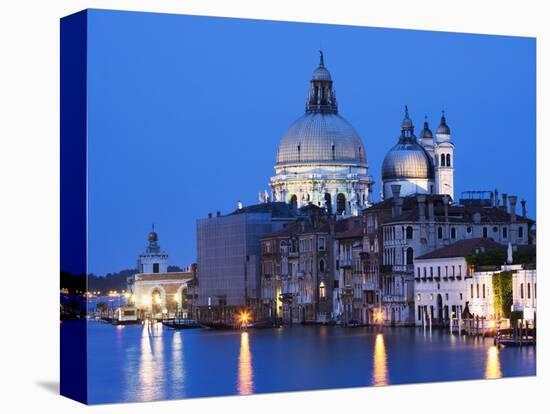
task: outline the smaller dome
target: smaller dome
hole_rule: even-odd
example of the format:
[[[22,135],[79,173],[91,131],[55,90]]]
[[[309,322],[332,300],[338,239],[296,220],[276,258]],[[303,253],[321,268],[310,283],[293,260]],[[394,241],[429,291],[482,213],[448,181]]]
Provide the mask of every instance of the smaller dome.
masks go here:
[[[148,240],[151,241],[158,241],[158,235],[155,231],[151,231],[148,235]]]
[[[382,180],[410,179],[434,179],[434,170],[433,163],[430,156],[422,146],[415,142],[411,143],[400,142],[392,148],[384,158],[382,166]]]
[[[445,119],[444,113],[441,118],[440,124],[437,130],[437,134],[443,134],[450,135],[451,131],[446,122],[446,117]]]
[[[312,75],[312,80],[317,81],[331,81],[331,76],[329,71],[323,66],[320,66],[316,69],[315,69]]]
[[[424,125],[419,137],[421,139],[433,139],[433,134],[429,127],[427,120],[425,120]]]

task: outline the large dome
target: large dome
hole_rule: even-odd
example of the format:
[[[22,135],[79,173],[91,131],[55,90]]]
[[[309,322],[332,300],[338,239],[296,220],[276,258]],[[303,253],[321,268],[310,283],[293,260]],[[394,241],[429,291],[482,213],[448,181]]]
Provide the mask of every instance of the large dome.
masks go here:
[[[383,161],[382,168],[382,180],[405,179],[434,179],[434,168],[432,160],[430,156],[424,148],[416,142],[399,142],[388,152]]]
[[[336,113],[309,112],[297,119],[288,129],[281,139],[277,153],[276,164],[280,165],[290,163],[330,163],[339,162],[366,165],[366,157],[363,142],[353,127],[342,117]]]

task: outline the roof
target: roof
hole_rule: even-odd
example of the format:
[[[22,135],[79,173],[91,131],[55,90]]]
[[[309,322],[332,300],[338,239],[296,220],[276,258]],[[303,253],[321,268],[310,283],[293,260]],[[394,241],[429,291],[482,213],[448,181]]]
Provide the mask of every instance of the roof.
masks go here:
[[[135,275],[135,281],[152,281],[173,280],[181,280],[182,282],[193,278],[193,272],[165,272],[163,273],[143,273]]]
[[[461,240],[421,256],[415,258],[415,260],[420,260],[444,258],[464,257],[471,254],[476,253],[476,250],[481,249],[487,251],[501,249],[505,249],[505,246],[489,238],[473,238],[471,239]]]
[[[336,233],[336,239],[342,239],[359,238],[363,237],[363,228],[361,220],[353,220],[349,219],[351,220],[347,223],[347,228],[341,231]]]
[[[236,210],[228,215],[233,215],[249,213],[271,213],[272,217],[277,218],[291,218],[296,217],[291,205],[284,202],[268,202],[247,206]]]
[[[479,213],[479,224],[511,223],[511,214],[501,207],[466,206],[454,204],[448,206],[448,217],[449,223],[474,223],[474,216]],[[419,208],[416,194],[410,196],[402,197],[403,201],[402,214],[396,217],[388,218],[385,223],[399,222],[404,221],[415,222],[419,220]],[[434,220],[441,222],[445,221],[443,199],[444,195],[436,194],[422,194],[426,199],[426,217],[428,214],[428,202],[433,202],[434,206]],[[363,213],[375,212],[386,210],[391,211],[393,204],[393,198],[388,198],[363,210]],[[520,215],[516,215],[516,221],[519,223],[535,223],[532,219]]]

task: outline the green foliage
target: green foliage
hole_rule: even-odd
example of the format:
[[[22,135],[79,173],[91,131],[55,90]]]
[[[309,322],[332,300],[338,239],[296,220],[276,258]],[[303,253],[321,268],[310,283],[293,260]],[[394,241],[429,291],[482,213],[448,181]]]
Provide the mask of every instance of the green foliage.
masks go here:
[[[507,250],[503,248],[499,249],[491,250],[476,254],[467,255],[465,258],[469,266],[474,266],[476,269],[481,271],[486,270],[494,270],[500,266],[506,264],[507,258]],[[513,255],[513,264],[530,265],[535,264],[536,258],[533,254],[514,252]]]
[[[494,308],[495,314],[499,315],[505,318],[510,318],[511,312],[511,307],[513,302],[512,279],[513,272],[509,271],[504,271],[502,272],[493,274],[492,279],[494,299]]]

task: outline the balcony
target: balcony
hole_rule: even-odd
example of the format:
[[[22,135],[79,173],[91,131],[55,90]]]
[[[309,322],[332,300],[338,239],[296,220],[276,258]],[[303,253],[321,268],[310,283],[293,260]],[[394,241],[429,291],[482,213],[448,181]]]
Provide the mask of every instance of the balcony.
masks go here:
[[[365,291],[373,291],[377,290],[377,288],[376,283],[372,282],[365,282],[367,283],[362,283],[362,290]]]

